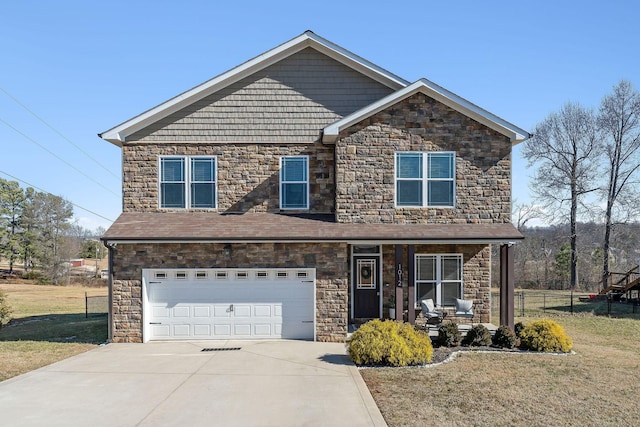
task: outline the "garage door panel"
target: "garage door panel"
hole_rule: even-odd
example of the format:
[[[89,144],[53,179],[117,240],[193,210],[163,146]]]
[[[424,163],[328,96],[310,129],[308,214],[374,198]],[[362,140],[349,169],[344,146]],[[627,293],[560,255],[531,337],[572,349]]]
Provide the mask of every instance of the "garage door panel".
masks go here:
[[[198,280],[193,272],[187,272],[187,279],[172,279],[174,273],[168,269],[165,281],[146,284],[147,304],[145,310],[150,314],[144,318],[149,326],[146,330],[150,335],[148,339],[190,339],[275,338],[296,338],[309,339],[314,337],[314,298],[315,288],[311,280],[298,280],[295,272],[290,271],[287,278],[277,278],[274,270],[270,270],[268,278],[255,279],[256,275],[250,269],[246,278],[236,280],[234,271],[229,271],[225,280],[218,280],[215,269],[208,269],[207,280]]]
[[[282,317],[282,305],[278,304],[274,306],[274,315],[280,317]]]
[[[152,316],[155,318],[170,318],[170,313],[171,315],[169,308],[160,306],[153,306],[152,309]]]
[[[230,317],[230,313],[229,306],[231,305],[216,305],[214,306],[213,307],[213,317],[222,317],[226,318]]]
[[[214,330],[214,336],[219,337],[230,337],[231,335],[231,325],[227,324],[215,324],[214,326],[213,324]]]
[[[193,316],[196,317],[202,317],[206,318],[210,317],[211,310],[209,306],[194,306],[193,309]]]
[[[251,336],[252,326],[251,324],[234,324],[233,327],[233,331],[235,336],[244,337],[249,337]]]
[[[180,324],[174,324],[173,327],[173,332],[174,336],[179,337],[189,337],[190,335],[191,329],[190,325]]]
[[[233,311],[233,316],[236,317],[251,317],[252,307],[253,306],[249,305],[234,304]]]
[[[195,324],[193,330],[194,336],[199,338],[203,337],[207,337],[211,336],[211,325],[209,324]]]
[[[172,316],[175,318],[189,318],[190,316],[190,307],[186,306],[179,306],[177,307],[173,307],[172,312]]]
[[[259,317],[271,317],[274,310],[272,310],[272,305],[269,305],[257,304],[253,306],[254,310],[254,316]]]
[[[258,324],[254,324],[254,335],[260,337],[270,337],[272,334],[273,328],[271,323],[256,323]]]
[[[166,324],[168,325],[151,325],[151,333],[152,333],[154,337],[163,338],[169,338],[171,337],[170,330],[170,325]]]

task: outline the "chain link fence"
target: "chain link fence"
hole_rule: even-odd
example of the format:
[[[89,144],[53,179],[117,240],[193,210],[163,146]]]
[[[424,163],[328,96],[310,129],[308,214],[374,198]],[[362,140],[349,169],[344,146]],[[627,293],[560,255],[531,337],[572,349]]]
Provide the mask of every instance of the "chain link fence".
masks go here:
[[[85,291],[85,316],[86,318],[94,316],[106,316],[108,313],[108,295],[90,296]]]
[[[516,317],[538,317],[551,314],[560,315],[564,314],[591,313],[599,315],[617,315],[640,314],[640,302],[636,300],[616,300],[599,295],[581,293],[555,292],[516,291],[514,295],[514,313]],[[493,310],[499,313],[500,296],[499,292],[492,292],[492,304]]]

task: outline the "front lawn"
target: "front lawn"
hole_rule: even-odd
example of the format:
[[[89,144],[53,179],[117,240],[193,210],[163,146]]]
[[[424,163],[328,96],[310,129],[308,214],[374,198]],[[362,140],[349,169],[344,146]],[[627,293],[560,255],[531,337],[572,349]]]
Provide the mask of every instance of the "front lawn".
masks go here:
[[[107,337],[107,319],[105,315],[85,318],[85,291],[90,295],[106,295],[107,291],[105,287],[101,288],[74,286],[53,286],[22,284],[0,284],[0,288],[6,293],[7,299],[13,310],[13,322],[0,330],[0,381],[4,380],[89,350],[106,341]]]
[[[592,425],[605,426],[640,425],[640,412],[637,405],[637,392],[640,381],[640,321],[633,319],[613,319],[590,315],[554,318],[573,339],[576,355],[462,353],[452,362],[433,367],[391,368],[364,369],[360,371],[389,426],[432,425],[468,425],[513,426],[549,425],[578,426]],[[533,318],[517,319],[528,323]]]

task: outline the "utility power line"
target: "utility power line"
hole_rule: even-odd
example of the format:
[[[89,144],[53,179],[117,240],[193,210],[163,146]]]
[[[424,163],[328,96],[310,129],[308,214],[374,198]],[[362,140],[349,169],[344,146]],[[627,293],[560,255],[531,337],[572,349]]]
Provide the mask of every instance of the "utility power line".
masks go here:
[[[35,144],[56,158],[70,167],[74,170],[82,175],[91,181],[103,188],[110,193],[116,196],[120,196],[119,195],[98,181],[83,172],[70,163],[59,156],[35,140],[19,130],[1,118],[0,117],[0,122],[1,122],[14,131],[22,136],[29,141]]]
[[[28,112],[62,138],[103,169],[114,177],[120,180],[120,177],[118,176],[89,154],[55,128],[47,122],[14,96],[1,87],[0,86],[0,91],[1,91]]]
[[[30,183],[1,170],[0,169],[0,173],[1,173],[14,179],[36,189],[44,193],[57,197],[59,197]],[[113,222],[113,220],[95,212],[69,201],[73,206],[83,210],[96,216],[111,222]]]

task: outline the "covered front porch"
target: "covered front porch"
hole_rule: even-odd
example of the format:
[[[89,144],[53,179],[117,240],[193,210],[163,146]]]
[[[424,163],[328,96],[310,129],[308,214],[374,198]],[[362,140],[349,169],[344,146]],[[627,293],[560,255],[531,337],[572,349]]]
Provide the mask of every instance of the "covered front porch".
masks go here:
[[[446,313],[446,320],[464,325],[481,323],[514,326],[513,241],[475,241],[452,239],[446,242],[395,242],[391,244],[383,244],[357,242],[350,245],[350,299],[349,315],[350,323],[359,323],[374,318],[390,318],[414,324],[424,322],[421,318],[421,301],[430,299],[440,312]],[[499,319],[491,319],[491,244],[499,245],[500,309]],[[473,315],[460,318],[456,315],[455,299],[471,301],[473,305]]]

